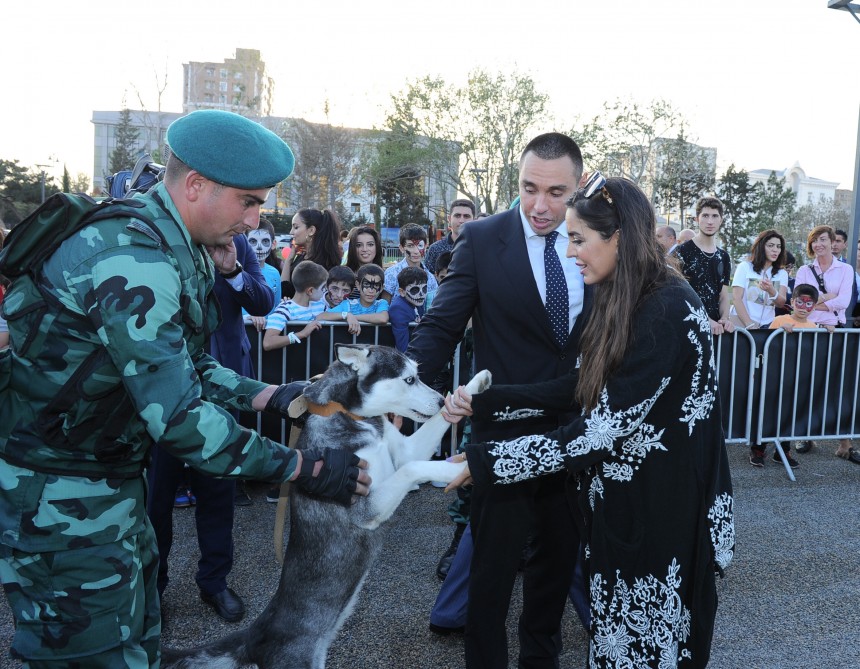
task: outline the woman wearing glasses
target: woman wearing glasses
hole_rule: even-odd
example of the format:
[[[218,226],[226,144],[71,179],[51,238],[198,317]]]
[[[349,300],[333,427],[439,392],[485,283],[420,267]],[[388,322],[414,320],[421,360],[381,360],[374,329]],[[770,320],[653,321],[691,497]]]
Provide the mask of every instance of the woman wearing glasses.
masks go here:
[[[589,667],[704,667],[708,662],[716,608],[715,575],[730,564],[734,546],[733,503],[730,474],[723,440],[709,319],[699,298],[686,281],[667,264],[654,236],[655,216],[649,200],[633,182],[594,173],[569,201],[566,222],[570,238],[568,256],[575,258],[586,284],[595,284],[594,318],[587,321],[582,335],[580,365],[570,376],[533,385],[497,386],[471,398],[461,386],[445,403],[451,422],[467,414],[494,420],[515,420],[538,413],[560,413],[582,406],[581,416],[551,433],[467,447],[468,470],[455,484],[472,479],[475,485],[504,485],[566,469],[575,477],[576,501],[570,505],[584,529],[592,621]]]
[[[784,236],[772,229],[761,232],[752,245],[748,260],[741,262],[736,269],[732,284],[733,307],[731,313],[731,318],[735,324],[748,329],[768,328],[775,316],[775,308],[785,306],[788,281],[788,275],[784,267],[786,263],[786,247]]]

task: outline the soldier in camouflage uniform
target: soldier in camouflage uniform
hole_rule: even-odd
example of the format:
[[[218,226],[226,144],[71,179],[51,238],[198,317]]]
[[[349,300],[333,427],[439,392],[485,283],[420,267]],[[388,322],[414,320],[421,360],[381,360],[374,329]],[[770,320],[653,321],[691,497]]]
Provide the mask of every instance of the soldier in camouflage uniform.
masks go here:
[[[210,110],[190,113],[169,127],[167,138],[172,150],[164,182],[137,198],[143,205],[138,218],[121,217],[91,224],[65,241],[45,263],[38,283],[17,279],[3,304],[13,343],[0,371],[0,576],[17,624],[11,653],[30,667],[157,667],[159,662],[160,612],[156,585],[157,549],[144,507],[146,456],[153,443],[205,473],[276,482],[293,479],[308,490],[348,504],[352,493],[367,494],[366,463],[317,453],[293,451],[239,426],[226,409],[285,412],[292,389],[259,383],[222,367],[203,351],[206,338],[219,322],[212,292],[215,270],[228,275],[237,267],[232,237],[258,226],[259,210],[271,188],[291,173],[294,159],[288,147],[275,135],[239,115]]]

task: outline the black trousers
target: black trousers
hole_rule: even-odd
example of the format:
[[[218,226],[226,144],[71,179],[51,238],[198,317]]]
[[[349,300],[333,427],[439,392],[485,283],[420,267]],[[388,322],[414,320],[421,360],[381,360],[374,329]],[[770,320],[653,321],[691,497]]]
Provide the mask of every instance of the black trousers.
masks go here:
[[[158,590],[161,595],[168,583],[168,560],[173,538],[173,522],[174,502],[176,490],[185,473],[185,482],[192,490],[197,499],[194,511],[200,556],[195,579],[199,588],[208,594],[215,595],[227,588],[226,578],[233,565],[233,546],[232,533],[234,510],[235,481],[231,479],[218,479],[205,476],[193,469],[184,469],[184,463],[156,446],[152,450],[152,461],[148,473],[149,496],[147,502],[147,512],[154,529],[159,553]]]
[[[523,610],[519,623],[520,655],[518,665],[520,669],[557,668],[561,644],[560,624],[578,555],[580,540],[566,492],[567,472],[562,472],[515,484],[478,486],[473,489],[471,522],[474,542],[474,555],[472,559],[465,641],[466,665],[468,669],[509,669],[505,623],[511,595],[523,549],[528,537],[533,536],[535,551],[529,561],[523,577]]]

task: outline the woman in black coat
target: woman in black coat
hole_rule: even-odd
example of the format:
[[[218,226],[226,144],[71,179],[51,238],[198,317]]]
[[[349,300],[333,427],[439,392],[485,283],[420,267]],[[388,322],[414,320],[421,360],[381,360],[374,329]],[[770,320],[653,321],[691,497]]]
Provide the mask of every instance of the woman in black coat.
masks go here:
[[[567,469],[575,477],[577,496],[571,508],[583,528],[592,614],[589,667],[703,667],[708,663],[716,608],[715,573],[721,573],[733,558],[734,540],[732,488],[721,423],[709,320],[697,295],[667,263],[656,242],[654,212],[645,194],[631,181],[593,174],[570,200],[566,221],[570,237],[568,256],[575,258],[586,283],[596,285],[593,314],[583,330],[579,366],[570,375],[548,382],[518,386],[496,386],[471,398],[461,386],[445,403],[452,422],[464,414],[503,422],[582,408],[578,418],[550,433],[469,446],[467,452],[469,468],[463,478],[477,485],[503,485]]]

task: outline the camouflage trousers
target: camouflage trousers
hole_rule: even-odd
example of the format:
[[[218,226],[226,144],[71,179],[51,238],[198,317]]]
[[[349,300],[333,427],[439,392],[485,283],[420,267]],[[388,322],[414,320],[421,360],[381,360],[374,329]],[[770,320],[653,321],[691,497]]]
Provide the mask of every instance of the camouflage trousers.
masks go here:
[[[0,578],[17,624],[10,655],[23,661],[27,668],[136,669],[158,667],[160,654],[160,607],[156,584],[158,557],[153,529],[148,524],[145,530],[114,543],[47,553],[26,553],[0,545]]]

